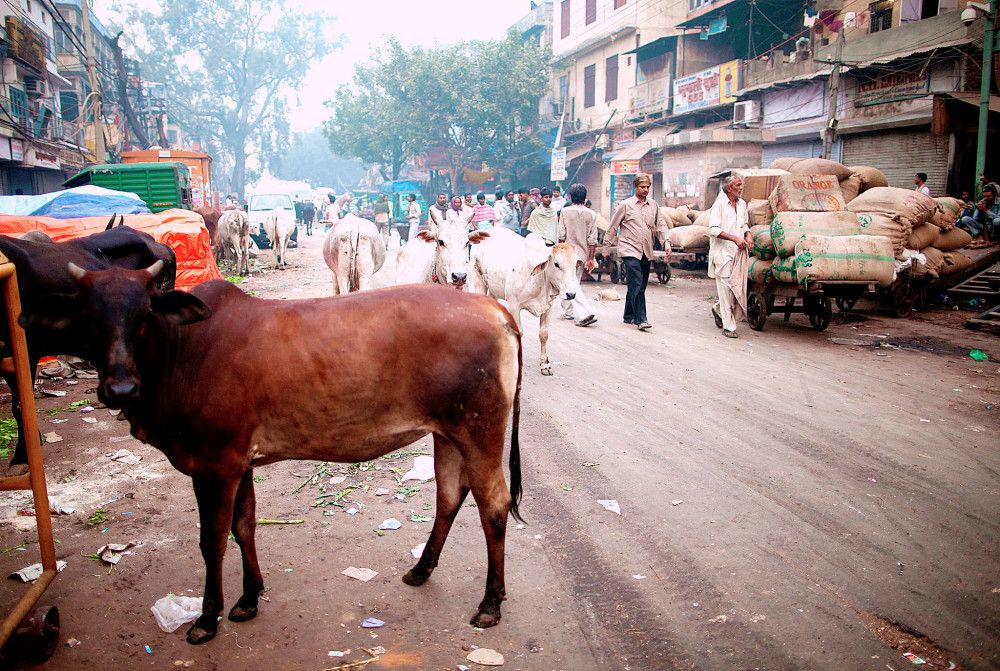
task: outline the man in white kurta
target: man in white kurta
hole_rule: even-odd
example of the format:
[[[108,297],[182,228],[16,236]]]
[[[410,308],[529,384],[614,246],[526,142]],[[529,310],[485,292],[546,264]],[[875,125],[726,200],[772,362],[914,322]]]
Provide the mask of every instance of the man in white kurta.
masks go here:
[[[748,269],[748,251],[752,246],[746,202],[739,197],[742,191],[742,179],[731,175],[723,180],[721,193],[712,206],[709,224],[710,244],[708,274],[716,279],[718,301],[712,309],[717,324],[721,321],[724,336],[736,338],[736,324],[746,317],[746,292]]]

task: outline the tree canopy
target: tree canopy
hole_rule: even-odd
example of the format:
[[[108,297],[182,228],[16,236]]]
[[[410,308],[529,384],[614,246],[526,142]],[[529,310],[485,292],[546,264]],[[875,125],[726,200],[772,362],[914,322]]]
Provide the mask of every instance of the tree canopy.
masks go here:
[[[436,49],[406,48],[391,40],[385,49],[375,51],[368,62],[357,64],[352,84],[339,87],[334,98],[325,103],[333,111],[323,129],[336,153],[380,165],[385,179],[396,179],[405,162],[420,152],[436,148],[445,155],[454,185],[461,167],[479,167],[483,162],[511,177],[535,159],[531,156],[541,147],[535,133],[539,101],[547,86],[547,52],[533,44],[523,44],[520,35],[513,29],[504,40],[465,43]]]
[[[303,181],[314,187],[325,186],[336,188],[338,193],[346,191],[355,184],[365,173],[364,167],[359,160],[339,158],[333,154],[328,143],[319,127],[300,133],[294,133],[288,148],[276,165],[272,165],[275,176],[281,179],[293,181]]]
[[[128,18],[128,40],[143,65],[146,78],[166,84],[172,115],[180,117],[188,133],[203,133],[232,158],[232,189],[242,198],[250,176],[246,158],[256,153],[261,165],[269,167],[288,145],[287,96],[300,85],[311,63],[328,53],[336,44],[324,37],[325,18],[317,12],[282,12],[282,7],[267,0],[175,0],[161,4],[154,10],[134,9]]]

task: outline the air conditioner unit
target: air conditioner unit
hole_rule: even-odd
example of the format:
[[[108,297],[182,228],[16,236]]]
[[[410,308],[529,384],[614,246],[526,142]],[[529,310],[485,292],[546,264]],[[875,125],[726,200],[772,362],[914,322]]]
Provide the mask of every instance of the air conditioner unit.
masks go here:
[[[29,95],[42,96],[44,97],[49,95],[48,90],[48,83],[45,79],[31,78],[26,78],[24,81],[25,92]]]
[[[601,134],[596,138],[595,148],[600,149],[606,149],[610,144],[610,138],[608,134]]]
[[[755,113],[753,100],[734,103],[733,112],[733,123],[746,125],[753,122]]]

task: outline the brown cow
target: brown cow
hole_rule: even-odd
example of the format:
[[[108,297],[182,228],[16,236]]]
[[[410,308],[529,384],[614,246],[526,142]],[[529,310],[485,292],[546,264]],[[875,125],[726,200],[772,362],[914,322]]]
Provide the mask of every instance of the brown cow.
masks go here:
[[[422,556],[402,580],[410,585],[424,584],[434,568],[454,518],[471,488],[486,536],[488,563],[485,595],[470,623],[481,628],[499,623],[504,596],[504,544],[508,511],[517,519],[521,485],[518,438],[521,355],[520,337],[510,314],[493,299],[432,286],[404,286],[332,297],[290,301],[264,300],[248,296],[228,282],[217,280],[201,284],[190,292],[158,292],[154,286],[158,263],[146,270],[87,272],[71,266],[78,281],[77,295],[58,299],[78,308],[103,345],[103,355],[94,360],[99,373],[98,397],[111,408],[122,408],[135,437],[160,449],[177,469],[192,477],[201,523],[201,547],[207,570],[202,614],[187,633],[192,644],[213,638],[223,606],[222,563],[230,527],[241,550],[244,569],[243,594],[228,614],[231,621],[255,618],[263,582],[255,550],[254,468],[286,459],[366,461],[405,446],[429,432],[434,435],[437,515]],[[505,485],[502,462],[507,418],[512,414],[509,491]],[[24,323],[46,322],[47,309],[23,314]]]
[[[203,219],[210,236],[211,245],[217,262],[223,260],[225,252],[219,231],[218,224],[221,212],[210,206],[203,206],[195,209],[194,212],[200,215]]]

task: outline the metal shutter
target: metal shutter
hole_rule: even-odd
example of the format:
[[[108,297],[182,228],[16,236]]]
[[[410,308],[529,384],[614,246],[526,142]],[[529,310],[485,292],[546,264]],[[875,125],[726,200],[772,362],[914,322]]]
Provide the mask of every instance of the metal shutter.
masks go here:
[[[918,171],[928,173],[928,183],[933,197],[947,196],[948,154],[949,139],[947,135],[934,135],[924,129],[911,131],[890,131],[844,136],[844,165],[865,165],[877,168],[885,174],[891,186],[908,189],[914,189],[913,178]]]
[[[823,142],[819,140],[807,140],[807,141],[766,144],[762,146],[762,167],[767,168],[776,158],[789,157],[803,159],[822,157]],[[838,139],[831,148],[831,159],[835,161],[841,161],[842,147],[842,142]]]

